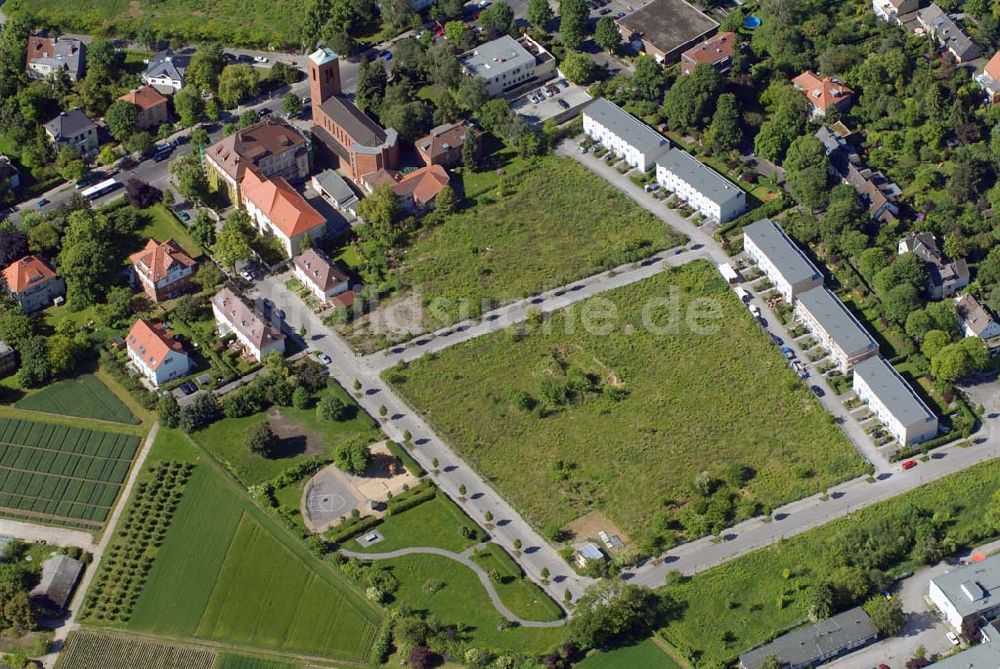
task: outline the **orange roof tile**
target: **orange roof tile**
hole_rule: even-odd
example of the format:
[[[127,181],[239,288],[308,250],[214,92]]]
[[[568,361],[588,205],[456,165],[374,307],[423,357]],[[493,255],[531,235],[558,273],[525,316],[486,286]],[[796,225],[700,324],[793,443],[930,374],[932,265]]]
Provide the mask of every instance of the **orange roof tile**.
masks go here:
[[[832,106],[852,95],[853,91],[844,84],[829,77],[819,78],[815,73],[807,70],[793,79],[792,82],[795,87],[803,91],[810,103],[816,108],[824,112]]]
[[[732,56],[736,42],[736,34],[732,32],[722,32],[700,43],[689,49],[682,54],[682,60],[695,64],[714,64]]]
[[[138,319],[126,338],[127,347],[134,353],[151,369],[155,371],[162,365],[165,358],[172,352],[184,352],[181,344],[171,338],[161,323],[154,323],[145,319]]]
[[[439,165],[432,165],[411,172],[400,179],[393,189],[398,196],[406,196],[411,195],[416,203],[423,205],[434,199],[449,182],[450,178],[446,170]]]
[[[12,263],[3,270],[3,277],[11,293],[20,293],[28,288],[56,277],[54,270],[40,258],[34,255],[30,255]]]
[[[185,253],[174,240],[170,239],[160,244],[153,239],[149,239],[145,248],[141,251],[131,255],[130,259],[136,272],[140,272],[154,282],[165,278],[173,266],[178,264],[187,267],[193,267],[197,263]]]
[[[127,101],[137,106],[141,109],[146,110],[167,103],[167,98],[158,91],[151,85],[146,85],[133,91],[126,93],[117,99]]]
[[[288,238],[293,238],[326,223],[325,218],[304,199],[284,178],[270,179],[262,179],[253,169],[248,169],[245,173],[242,183],[244,197],[251,202]]]
[[[1000,83],[1000,50],[997,53],[993,55],[984,68],[985,73],[995,81]]]

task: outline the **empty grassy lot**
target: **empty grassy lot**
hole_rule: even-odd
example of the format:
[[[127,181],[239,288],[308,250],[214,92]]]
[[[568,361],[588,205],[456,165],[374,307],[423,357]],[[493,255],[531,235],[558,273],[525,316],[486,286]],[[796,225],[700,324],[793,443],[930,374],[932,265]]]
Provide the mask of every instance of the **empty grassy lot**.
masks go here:
[[[446,558],[430,555],[413,555],[379,562],[390,567],[401,585],[394,595],[395,602],[407,605],[413,609],[427,611],[446,625],[455,624],[461,636],[467,635],[483,646],[500,651],[540,654],[547,652],[565,640],[566,628],[532,628],[520,627],[498,630],[497,625],[500,615],[492,605],[484,588],[474,573]],[[436,591],[426,587],[430,582],[444,585]]]
[[[552,532],[596,507],[635,539],[682,520],[689,537],[755,512],[761,504],[774,506],[813,493],[861,472],[862,460],[710,264],[701,260],[583,302],[524,328],[524,333],[500,332],[473,340],[385,373],[385,377],[445,436],[452,446],[534,522]],[[590,332],[583,325],[598,312],[617,315],[594,322],[611,327]],[[716,494],[694,493],[693,485],[702,475]],[[690,318],[706,305],[716,312],[718,319]],[[670,326],[671,294],[680,317]],[[661,332],[653,332],[643,324],[645,319]]]
[[[998,529],[983,521],[995,492],[1000,488],[1000,461],[994,460],[977,465],[894,498],[737,559],[667,588],[667,592],[677,600],[682,614],[662,631],[674,647],[701,666],[714,662],[731,663],[737,655],[806,620],[813,586],[822,583],[844,584],[857,573],[852,554],[884,557],[883,569],[897,573],[919,568],[923,564],[916,545],[912,549],[900,539],[900,528],[923,524],[921,531],[934,526],[942,546],[971,547],[998,537]],[[706,633],[706,621],[712,621],[711,633]]]
[[[249,501],[211,462],[197,466],[127,626],[131,629],[175,636],[189,636],[213,641],[334,659],[366,661],[382,617],[327,564],[315,559],[300,542]],[[183,445],[166,442],[165,447],[177,454]]]
[[[66,425],[14,419],[0,418],[0,513],[18,517],[94,529],[100,528],[117,498],[120,486],[127,475],[139,443],[138,436],[78,428]]]
[[[400,283],[417,291],[426,306],[433,302],[434,315],[425,313],[423,327],[434,329],[489,308],[490,302],[507,302],[580,279],[673,246],[684,240],[672,229],[584,167],[569,159],[550,156],[528,163],[516,160],[504,166],[505,176],[499,178],[492,169],[463,176],[466,196],[476,204],[448,218],[444,223],[426,230],[414,241],[397,273]],[[363,321],[342,327],[356,345],[368,351],[386,343],[386,338],[370,341],[360,331]]]
[[[129,638],[118,634],[104,634],[79,631],[71,634],[58,658],[56,666],[60,669],[93,669],[97,667],[104,669],[167,669],[177,667],[188,669],[212,669],[215,661],[214,652],[145,640]]]
[[[77,377],[60,381],[29,394],[15,404],[16,408],[62,415],[95,419],[134,425],[139,422],[124,403],[120,400],[93,374],[83,374]]]
[[[576,666],[579,669],[680,669],[679,665],[654,643],[653,639],[648,639],[640,643],[630,646],[621,647],[612,651],[597,653],[587,658]]]
[[[402,513],[388,516],[377,529],[384,537],[383,541],[366,548],[354,541],[347,546],[351,551],[373,553],[393,551],[402,548],[416,546],[427,546],[440,548],[454,552],[460,552],[475,544],[475,540],[471,540],[461,535],[460,528],[464,525],[473,528],[477,527],[443,492],[439,492],[434,498]]]
[[[563,610],[530,579],[522,578],[523,572],[517,563],[498,544],[490,543],[481,550],[474,553],[472,557],[477,564],[488,572],[498,572],[500,580],[494,584],[501,599],[512,612],[525,619],[536,621],[553,621],[564,617]]]
[[[343,421],[329,421],[319,417],[314,409],[297,409],[293,407],[275,407],[267,413],[273,429],[283,438],[279,457],[267,458],[251,453],[246,447],[246,435],[251,426],[265,419],[265,413],[242,418],[224,419],[193,435],[196,442],[224,463],[244,485],[249,486],[269,480],[302,459],[319,456],[331,458],[339,445],[356,440],[374,442],[383,438],[374,421],[354,403],[353,399],[335,383],[324,392],[335,394],[357,409],[353,417]]]

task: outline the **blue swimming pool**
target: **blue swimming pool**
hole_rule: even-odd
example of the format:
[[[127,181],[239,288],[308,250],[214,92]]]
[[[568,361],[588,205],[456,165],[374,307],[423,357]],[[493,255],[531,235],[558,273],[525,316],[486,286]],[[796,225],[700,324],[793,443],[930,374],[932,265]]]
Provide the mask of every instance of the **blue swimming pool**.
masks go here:
[[[743,24],[745,28],[752,30],[760,26],[761,24],[761,20],[758,16],[752,15],[748,15],[745,19]]]

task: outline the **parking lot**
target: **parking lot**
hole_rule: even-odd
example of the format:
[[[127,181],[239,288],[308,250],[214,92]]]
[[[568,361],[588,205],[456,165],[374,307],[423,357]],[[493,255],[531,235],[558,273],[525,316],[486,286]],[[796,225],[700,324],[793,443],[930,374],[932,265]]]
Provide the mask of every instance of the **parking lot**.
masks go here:
[[[512,101],[511,106],[514,111],[523,117],[529,124],[537,125],[554,118],[558,122],[563,122],[576,115],[582,106],[590,101],[591,97],[584,88],[570,83],[564,79],[558,78],[532,88]]]

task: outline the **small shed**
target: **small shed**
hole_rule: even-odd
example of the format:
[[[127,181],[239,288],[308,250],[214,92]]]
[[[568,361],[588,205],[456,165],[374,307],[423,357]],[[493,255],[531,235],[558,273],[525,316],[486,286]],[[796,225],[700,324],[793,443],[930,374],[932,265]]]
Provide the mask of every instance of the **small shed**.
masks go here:
[[[59,610],[66,610],[83,570],[83,565],[80,561],[65,555],[55,555],[44,562],[42,568],[42,575],[39,584],[30,592],[30,596],[37,602],[47,608]]]
[[[731,264],[727,263],[723,263],[718,266],[721,275],[731,286],[739,283],[740,278],[738,274]]]
[[[594,543],[588,542],[578,546],[574,557],[577,565],[581,568],[586,567],[590,562],[597,561],[604,561],[605,557],[601,550]]]

